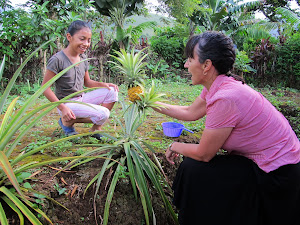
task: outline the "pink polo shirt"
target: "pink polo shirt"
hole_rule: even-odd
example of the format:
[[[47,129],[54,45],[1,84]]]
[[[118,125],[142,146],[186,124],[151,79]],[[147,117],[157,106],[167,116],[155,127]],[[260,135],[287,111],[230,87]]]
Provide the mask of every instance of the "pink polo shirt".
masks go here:
[[[219,75],[213,83],[209,91],[204,87],[200,97],[206,101],[207,116],[206,117],[206,129],[213,129],[229,127],[233,127],[232,132],[222,147],[231,154],[241,155],[253,160],[260,168],[266,172],[272,171],[283,165],[290,164],[294,164],[300,162],[300,142],[286,119],[263,95],[249,87],[249,86],[238,81],[231,77]]]

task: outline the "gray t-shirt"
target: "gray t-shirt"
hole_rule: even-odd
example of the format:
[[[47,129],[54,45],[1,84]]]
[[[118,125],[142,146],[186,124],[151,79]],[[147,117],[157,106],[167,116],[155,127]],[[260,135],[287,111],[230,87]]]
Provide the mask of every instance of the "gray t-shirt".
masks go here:
[[[83,90],[85,72],[89,69],[89,65],[87,61],[84,62],[79,64],[69,70],[58,79],[55,83],[55,93],[58,99],[61,99],[73,93],[78,91]],[[50,58],[47,65],[47,69],[57,74],[66,68],[72,65],[74,65],[64,53],[62,50],[54,55]],[[81,60],[85,59],[86,57],[84,55],[80,55]]]

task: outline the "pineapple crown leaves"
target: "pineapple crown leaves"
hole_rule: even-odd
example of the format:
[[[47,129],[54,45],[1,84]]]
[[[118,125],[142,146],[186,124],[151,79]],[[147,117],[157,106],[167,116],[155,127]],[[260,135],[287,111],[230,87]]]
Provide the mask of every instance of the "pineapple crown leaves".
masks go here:
[[[134,80],[139,80],[146,77],[145,73],[144,68],[147,64],[147,63],[143,61],[148,54],[146,54],[142,56],[144,49],[136,53],[134,49],[132,49],[130,53],[127,53],[124,49],[120,49],[120,51],[114,51],[117,56],[113,55],[110,55],[111,57],[117,61],[118,62],[110,61],[108,62],[114,64],[114,68],[116,68],[120,73],[124,75],[124,79],[129,83],[133,83]]]
[[[166,108],[166,106],[163,106],[155,102],[161,101],[160,102],[166,101],[161,97],[165,96],[165,94],[161,93],[157,93],[156,89],[155,88],[155,84],[153,80],[152,83],[152,84],[149,90],[145,90],[145,89],[142,85],[143,92],[142,94],[138,94],[141,100],[135,102],[134,104],[137,104],[139,109],[142,111],[149,107],[156,108]]]

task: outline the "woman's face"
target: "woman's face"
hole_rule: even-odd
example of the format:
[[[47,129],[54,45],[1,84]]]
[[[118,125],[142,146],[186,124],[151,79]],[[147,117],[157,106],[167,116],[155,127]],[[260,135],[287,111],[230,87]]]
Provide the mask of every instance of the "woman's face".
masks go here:
[[[196,52],[197,46],[195,46],[193,56],[195,57],[193,58],[188,58],[185,64],[184,65],[185,68],[188,68],[188,72],[192,75],[191,80],[192,80],[192,84],[195,85],[199,84],[203,84],[204,75],[203,74],[204,68],[204,64],[202,64],[199,62],[199,58]]]
[[[80,30],[76,32],[72,37],[70,33],[67,34],[67,38],[69,42],[70,48],[71,46],[73,50],[79,54],[81,54],[85,52],[89,47],[91,43],[91,39],[92,35],[91,30],[88,28],[85,27]]]

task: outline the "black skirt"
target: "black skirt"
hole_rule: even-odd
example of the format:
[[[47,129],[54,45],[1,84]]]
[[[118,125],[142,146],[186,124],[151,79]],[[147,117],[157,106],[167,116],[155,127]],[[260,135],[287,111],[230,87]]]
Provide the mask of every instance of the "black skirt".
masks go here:
[[[251,160],[241,156],[229,155],[220,155],[215,157],[209,162],[200,162],[186,157],[178,169],[173,185],[174,195],[174,203],[179,210],[179,221],[181,225],[287,225],[300,225],[300,164],[282,166],[278,169],[269,173],[264,172]]]

